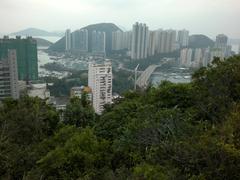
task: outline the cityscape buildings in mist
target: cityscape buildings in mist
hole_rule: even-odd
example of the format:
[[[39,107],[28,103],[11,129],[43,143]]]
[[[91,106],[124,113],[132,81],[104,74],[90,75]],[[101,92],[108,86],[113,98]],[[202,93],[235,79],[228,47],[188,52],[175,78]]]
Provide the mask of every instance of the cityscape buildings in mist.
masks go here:
[[[67,28],[77,29],[86,25],[101,22],[113,22],[116,24],[129,30],[131,29],[132,22],[146,22],[150,28],[156,29],[159,27],[166,28],[181,29],[185,28],[190,30],[194,34],[202,33],[214,38],[217,32],[221,32],[233,38],[237,38],[240,37],[240,22],[235,19],[240,16],[239,8],[240,4],[239,0],[195,0],[194,3],[190,0],[153,0],[149,1],[141,0],[87,0],[50,0],[52,1],[44,0],[1,0],[0,5],[0,14],[1,28],[0,33],[8,33],[17,31],[29,27],[35,27],[52,31],[55,30],[63,30]]]

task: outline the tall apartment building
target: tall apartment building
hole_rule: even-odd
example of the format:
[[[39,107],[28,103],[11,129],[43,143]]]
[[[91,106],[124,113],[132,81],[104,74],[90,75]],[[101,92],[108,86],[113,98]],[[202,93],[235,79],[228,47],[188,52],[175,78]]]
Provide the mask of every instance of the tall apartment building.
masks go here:
[[[148,56],[154,56],[156,52],[156,45],[157,33],[154,31],[150,31],[149,33],[149,37],[148,52]]]
[[[223,34],[220,34],[216,36],[216,39],[214,49],[215,47],[214,51],[216,51],[212,53],[215,55],[217,55],[217,57],[219,57],[223,55],[225,57],[229,56],[230,52],[228,51],[231,51],[231,48],[229,48],[228,43],[228,38],[227,36]],[[221,50],[222,52],[222,53],[220,52]]]
[[[104,32],[97,31],[93,31],[92,34],[92,53],[99,54],[104,54],[105,56],[106,52],[106,33]]]
[[[210,48],[206,48],[205,50],[204,48],[203,57],[203,66],[206,67],[207,67],[207,66],[210,62],[211,55],[210,50]]]
[[[86,29],[80,29],[82,30],[78,30],[72,33],[72,50],[79,52],[88,52],[88,30]]]
[[[179,43],[180,47],[180,48],[187,47],[188,47],[189,41],[189,31],[184,29],[179,31],[178,32],[177,42]]]
[[[163,50],[164,46],[163,33],[163,30],[161,29],[159,29],[155,31],[156,33],[156,53],[159,54],[165,50]]]
[[[192,66],[197,68],[203,66],[203,52],[201,48],[196,48],[194,51],[193,65]]]
[[[66,51],[70,51],[72,47],[72,43],[71,30],[69,29],[67,29],[65,33],[65,49]]]
[[[119,30],[118,31],[112,32],[112,50],[121,50],[126,49],[130,50],[131,48],[131,38],[132,32],[128,31],[129,32],[123,32]]]
[[[123,48],[126,49],[131,50],[132,35],[132,31],[126,31],[128,32],[124,32],[123,35]]]
[[[99,114],[101,114],[102,113],[104,109],[104,105],[107,104],[112,103],[112,67],[111,62],[106,61],[102,64],[89,63],[88,76],[88,85],[92,90],[92,95],[93,109],[94,107],[96,113]]]
[[[176,31],[174,30],[165,30],[159,29],[161,30],[157,30],[156,41],[156,50],[158,54],[165,53],[169,53],[174,51],[176,46]]]
[[[211,63],[211,57],[213,60],[214,55],[219,55],[218,53],[222,51],[216,51],[218,52],[212,51],[210,51],[210,48],[207,48],[203,49],[199,48],[193,49],[185,48],[181,50],[180,61],[180,65],[184,66],[185,67],[192,67],[196,68],[205,67],[210,63]]]
[[[211,49],[210,57],[211,55],[210,60],[210,62],[211,64],[214,59],[215,58],[220,58],[222,61],[225,57],[225,52],[221,49],[213,49],[212,51]]]
[[[0,60],[0,101],[5,98],[10,97],[17,99],[19,98],[18,79],[18,75],[17,58],[16,50],[8,50],[8,54],[6,59],[4,59]]]
[[[131,57],[133,59],[142,59],[147,58],[148,45],[149,37],[148,27],[144,24],[140,23],[140,25],[138,22],[133,25],[132,34],[132,40]]]
[[[166,33],[167,31],[167,35],[165,45],[165,53],[169,53],[174,51],[175,50],[176,38],[176,31],[174,30],[167,30]]]
[[[218,49],[225,48],[227,47],[228,40],[228,37],[227,36],[223,34],[220,34],[216,36],[215,48],[220,48]]]
[[[192,49],[184,48],[186,49],[182,49],[181,51],[180,58],[180,64],[185,67],[191,67],[192,63],[192,56],[193,52]]]
[[[23,81],[33,80],[37,80],[38,78],[38,65],[37,46],[37,42],[32,37],[28,37],[25,39],[21,39],[21,37],[17,35],[16,39],[11,39],[6,36],[2,39],[0,39],[0,60],[2,59],[6,59],[8,54],[8,50],[11,49],[16,49],[17,56],[18,72],[18,76],[19,80],[25,80]]]
[[[119,30],[118,31],[112,32],[112,50],[122,50],[123,48],[123,35],[125,33]]]

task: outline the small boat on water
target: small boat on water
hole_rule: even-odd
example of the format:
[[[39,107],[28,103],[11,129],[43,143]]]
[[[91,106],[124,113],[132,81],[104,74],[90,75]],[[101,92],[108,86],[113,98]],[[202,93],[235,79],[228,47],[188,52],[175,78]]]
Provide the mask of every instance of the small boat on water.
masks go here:
[[[192,77],[190,76],[184,76],[184,79],[190,79]]]
[[[174,76],[174,79],[181,79],[183,77],[179,76]]]

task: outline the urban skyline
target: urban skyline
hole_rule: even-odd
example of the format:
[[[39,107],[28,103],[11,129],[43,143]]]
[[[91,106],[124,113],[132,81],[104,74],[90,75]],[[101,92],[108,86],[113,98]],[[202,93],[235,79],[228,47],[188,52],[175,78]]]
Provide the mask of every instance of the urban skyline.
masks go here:
[[[148,2],[142,0],[138,1],[134,0],[122,1],[106,1],[92,0],[88,1],[80,0],[79,1],[73,0],[62,0],[58,1],[54,0],[50,2],[45,0],[40,1],[40,0],[33,1],[27,0],[22,0],[20,4],[17,0],[2,0],[0,3],[0,18],[5,18],[7,13],[8,21],[0,19],[2,23],[1,33],[15,32],[15,31],[29,27],[36,27],[52,31],[57,30],[62,30],[66,27],[73,29],[83,27],[88,24],[93,24],[99,22],[114,22],[118,25],[127,29],[131,29],[132,22],[141,21],[147,23],[149,27],[153,27],[153,29],[157,29],[157,27],[168,27],[174,29],[188,29],[195,34],[203,33],[213,38],[216,32],[220,31],[230,37],[235,38],[240,38],[240,33],[238,30],[240,26],[239,22],[234,20],[239,16],[239,1],[235,0],[221,0],[217,1],[198,0],[193,3],[189,0],[178,1],[174,0],[169,1],[163,0],[155,0]],[[60,21],[56,21],[56,16],[62,20]],[[94,16],[89,16],[89,14],[94,14]],[[28,7],[32,7],[30,11]],[[69,3],[71,6],[67,7]],[[14,11],[16,13],[9,13]],[[44,9],[44,14],[42,13]]]
[[[209,63],[211,63],[214,57],[219,57],[222,59],[231,56],[232,46],[228,44],[228,36],[221,34],[217,35],[214,47],[202,48],[198,48],[192,49],[188,47],[189,43],[189,31],[185,29],[180,30],[166,29],[168,30],[160,29],[154,31],[150,30],[146,23],[142,23],[136,22],[132,27],[132,31],[122,31],[118,30],[112,32],[112,42],[111,53],[115,51],[117,52],[122,50],[126,51],[126,56],[130,56],[132,60],[145,59],[154,55],[161,54],[172,53],[177,50],[180,50],[180,57],[179,61],[180,65],[187,67],[193,67],[198,68],[202,66],[205,66]],[[104,49],[106,41],[105,36],[100,36],[106,32],[99,32],[93,31],[93,36],[91,44],[98,49]],[[74,48],[68,48],[68,44],[71,44],[70,40],[76,41],[81,39],[76,39],[75,33],[79,31],[76,31],[69,35],[70,30],[67,28],[66,33],[65,41],[66,40],[65,50],[68,51],[74,52]],[[96,48],[92,48],[92,54],[96,53]],[[86,33],[85,36],[89,36]]]
[[[0,173],[0,180],[68,179],[111,180],[118,179],[141,180],[196,179],[209,180],[231,180],[240,179],[240,23],[239,0],[84,0],[0,0]]]

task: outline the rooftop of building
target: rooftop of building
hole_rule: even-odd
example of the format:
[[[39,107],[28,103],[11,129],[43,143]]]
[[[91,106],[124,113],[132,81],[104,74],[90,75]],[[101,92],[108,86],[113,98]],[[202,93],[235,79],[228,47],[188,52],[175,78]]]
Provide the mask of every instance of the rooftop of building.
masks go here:
[[[90,87],[86,86],[80,86],[76,87],[72,87],[71,90],[74,91],[82,91],[87,93],[91,93],[92,91]]]
[[[106,60],[95,62],[90,62],[89,65],[92,66],[96,67],[107,66],[111,66],[112,64],[110,59],[104,59]]]
[[[38,43],[37,42],[33,37],[29,36],[23,38],[20,36],[16,36],[15,38],[7,36],[4,36],[4,37],[0,39],[0,42],[17,41],[21,40],[22,41],[26,41],[34,43]]]
[[[67,105],[69,103],[70,99],[70,98],[66,96],[67,97],[63,96],[65,97],[51,97],[50,100],[50,104],[57,105],[55,106],[63,105]]]

